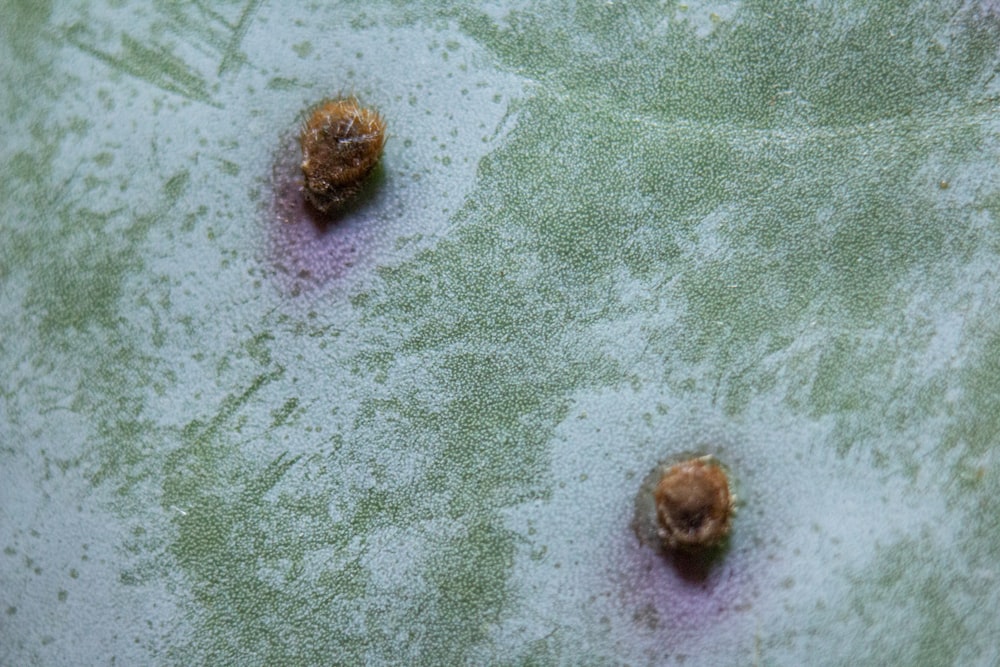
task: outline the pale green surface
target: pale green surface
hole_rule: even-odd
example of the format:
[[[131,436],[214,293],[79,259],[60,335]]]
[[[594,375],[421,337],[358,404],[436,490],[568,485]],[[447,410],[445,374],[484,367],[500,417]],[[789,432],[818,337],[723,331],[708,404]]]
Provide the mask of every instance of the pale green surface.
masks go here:
[[[708,665],[997,665],[1000,622],[997,444],[1000,439],[1000,150],[1000,7],[995,3],[586,3],[430,9],[401,4],[149,3],[1,4],[0,189],[0,664],[667,664]],[[351,267],[290,292],[296,268],[274,257],[270,181],[273,158],[308,104],[337,91],[355,91],[387,117],[392,135],[375,195],[334,231],[354,247]],[[741,506],[730,551],[702,586],[686,585],[628,527],[641,478],[661,459],[697,447],[717,453],[736,476]]]

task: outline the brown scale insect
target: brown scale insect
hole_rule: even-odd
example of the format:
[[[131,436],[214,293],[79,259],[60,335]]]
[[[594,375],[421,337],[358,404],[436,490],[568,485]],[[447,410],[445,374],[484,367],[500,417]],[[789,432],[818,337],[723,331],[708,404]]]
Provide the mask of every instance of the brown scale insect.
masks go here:
[[[361,106],[355,97],[321,101],[310,113],[302,128],[300,139],[303,154],[302,169],[305,180],[305,195],[310,204],[320,212],[329,213],[343,206],[358,194],[364,181],[378,163],[386,139],[385,124],[378,112]]]
[[[718,546],[730,532],[734,503],[725,471],[710,455],[679,462],[667,469],[660,478],[654,490],[654,498],[658,523],[658,533],[665,547],[671,550],[689,552],[704,551]]]

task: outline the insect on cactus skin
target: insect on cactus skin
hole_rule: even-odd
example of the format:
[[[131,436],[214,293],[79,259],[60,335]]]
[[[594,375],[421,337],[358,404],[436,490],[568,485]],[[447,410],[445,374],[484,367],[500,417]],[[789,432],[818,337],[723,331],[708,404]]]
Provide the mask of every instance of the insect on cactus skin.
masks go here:
[[[665,547],[671,550],[691,553],[709,550],[720,545],[729,534],[733,512],[733,499],[725,471],[711,456],[705,456],[677,463],[666,470],[657,483],[654,492],[659,535]]]
[[[364,181],[377,164],[382,152],[386,137],[384,121],[378,112],[361,106],[355,97],[321,101],[310,113],[302,128],[300,139],[303,156],[301,167],[305,180],[305,197],[313,207],[323,213],[330,213],[342,207],[358,194]]]
[[[395,200],[390,190],[368,200],[364,182],[371,181],[387,136],[383,119],[377,112],[362,107],[354,97],[323,101],[307,110],[300,122],[282,134],[275,152],[270,181],[270,203],[266,214],[273,223],[268,225],[270,259],[275,270],[274,275],[285,292],[294,296],[346,275],[363,260],[378,234],[378,223],[387,217],[387,202]],[[352,198],[360,193],[364,206],[354,206]]]

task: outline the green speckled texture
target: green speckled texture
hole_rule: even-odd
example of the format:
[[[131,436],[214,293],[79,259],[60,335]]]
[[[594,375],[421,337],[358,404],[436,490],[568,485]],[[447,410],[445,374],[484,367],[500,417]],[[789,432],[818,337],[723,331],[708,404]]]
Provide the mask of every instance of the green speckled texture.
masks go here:
[[[995,2],[502,2],[471,8],[465,3],[35,2],[3,1],[0,13],[0,517],[0,664],[274,664],[998,665],[1000,426],[1000,6]],[[336,93],[354,93],[386,117],[390,134],[379,176],[363,201],[310,245],[288,240],[273,199],[303,109]],[[732,471],[739,505],[729,550],[703,577],[691,579],[637,537],[632,524],[643,478],[660,462],[690,451],[713,453]]]

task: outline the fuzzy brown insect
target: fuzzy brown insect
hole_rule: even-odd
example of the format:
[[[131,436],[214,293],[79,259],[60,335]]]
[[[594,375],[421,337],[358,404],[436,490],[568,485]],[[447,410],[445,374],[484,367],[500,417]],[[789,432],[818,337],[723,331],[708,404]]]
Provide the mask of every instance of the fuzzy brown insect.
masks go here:
[[[730,531],[734,499],[730,491],[727,476],[721,466],[711,457],[705,456],[677,463],[666,470],[655,487],[654,496],[660,536],[667,549],[684,551],[700,551],[712,548],[720,544]]]
[[[302,168],[305,179],[305,196],[312,206],[325,214],[341,207],[358,194],[364,181],[378,163],[386,139],[385,124],[378,112],[361,106],[355,97],[321,101],[312,111],[301,130],[300,141],[303,155]]]

